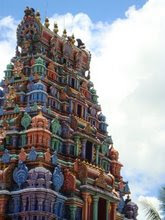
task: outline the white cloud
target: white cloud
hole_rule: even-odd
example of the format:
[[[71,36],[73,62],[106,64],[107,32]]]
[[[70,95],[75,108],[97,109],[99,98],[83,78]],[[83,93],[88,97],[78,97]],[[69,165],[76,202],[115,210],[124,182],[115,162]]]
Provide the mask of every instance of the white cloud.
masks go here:
[[[156,195],[161,184],[165,183],[164,171],[165,139],[164,108],[165,109],[164,99],[165,89],[164,83],[165,79],[165,64],[164,60],[165,54],[165,22],[165,0],[149,0],[142,8],[137,10],[135,7],[131,7],[126,13],[125,19],[119,19],[110,24],[101,22],[93,23],[87,14],[80,13],[74,16],[69,13],[65,15],[54,15],[50,20],[52,26],[55,19],[59,25],[60,33],[65,26],[70,36],[73,32],[76,38],[81,38],[92,52],[91,72],[91,76],[97,90],[104,114],[106,115],[110,130],[116,147],[120,153],[120,161],[124,164],[123,173],[125,177],[129,180],[133,193],[136,199],[141,195]],[[10,38],[11,32],[15,35],[15,23],[13,19],[8,16],[12,25],[7,28],[5,33],[7,37],[0,41],[0,51],[2,51],[0,59],[0,71],[4,70],[6,64],[12,56],[13,50],[15,43],[13,38]],[[0,31],[2,26],[2,20],[0,20]],[[138,220],[145,220],[142,216]]]
[[[10,16],[9,16],[1,19],[0,20],[0,73],[1,73],[0,77],[1,79],[4,74],[3,73],[4,69],[5,71],[6,66],[10,61],[10,60],[13,56],[15,51],[16,39],[16,29],[17,21],[16,21]]]

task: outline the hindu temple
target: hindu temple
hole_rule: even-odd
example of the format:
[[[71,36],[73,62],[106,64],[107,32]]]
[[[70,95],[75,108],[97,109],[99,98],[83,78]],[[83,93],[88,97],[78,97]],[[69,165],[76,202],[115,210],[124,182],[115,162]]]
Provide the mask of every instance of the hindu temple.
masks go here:
[[[75,39],[74,35],[68,36],[66,28],[60,36],[57,23],[54,23],[54,27],[51,31],[48,17],[42,25],[39,11],[27,7],[24,12],[24,16],[17,29],[17,43],[15,55],[4,71],[5,75],[0,84],[0,183],[0,220],[121,220],[128,219],[137,220],[137,205],[132,202],[129,196],[130,192],[128,182],[124,181],[120,173],[122,165],[119,161],[119,153],[114,147],[112,139],[108,134],[106,119],[98,102],[98,96],[93,84],[90,80],[90,64],[91,56],[81,39]]]

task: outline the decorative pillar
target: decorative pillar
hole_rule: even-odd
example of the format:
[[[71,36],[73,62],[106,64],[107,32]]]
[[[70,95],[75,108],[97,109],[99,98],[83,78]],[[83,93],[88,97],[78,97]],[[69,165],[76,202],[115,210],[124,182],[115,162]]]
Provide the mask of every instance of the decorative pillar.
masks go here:
[[[14,208],[13,209],[14,213],[18,213],[20,210],[21,201],[20,200],[20,195],[18,194],[19,195],[14,195],[13,199],[14,201]]]
[[[30,198],[30,210],[33,211],[35,210],[35,194],[33,193],[31,193]]]
[[[57,215],[58,218],[61,218],[62,217],[63,205],[64,202],[61,198],[57,197],[55,203],[55,210],[54,210],[56,215]]]
[[[112,220],[115,220],[116,216],[116,204],[115,203],[111,203],[111,214],[110,217],[111,215],[110,219]]]
[[[80,138],[81,137],[77,136],[75,138],[75,149],[74,153],[77,158],[79,154],[79,148]]]
[[[81,118],[84,118],[84,107],[82,105],[81,109],[82,108],[81,114]]]
[[[51,148],[54,152],[56,150],[57,151],[56,147],[55,146],[56,139],[53,137],[51,139]]]
[[[70,144],[68,143],[66,143],[66,152],[65,150],[66,155],[69,155],[70,153]]]
[[[109,220],[109,208],[110,204],[109,200],[106,200],[106,220]]]
[[[85,192],[84,193],[83,191],[82,196],[84,200],[83,214],[83,220],[88,220],[88,199],[89,193]]]
[[[10,136],[7,135],[6,138],[6,144],[9,145],[10,143]]]
[[[99,153],[100,145],[95,145],[96,153],[96,165],[98,165],[99,157]]]
[[[83,139],[82,142],[82,150],[81,155],[83,159],[85,159],[86,149],[86,144],[87,140],[85,139]]]
[[[25,146],[26,144],[26,133],[22,133],[21,136],[21,146]]]
[[[87,119],[87,108],[85,106],[84,111],[84,117],[86,121]]]
[[[75,101],[73,106],[74,112],[74,114],[77,115],[77,107]]]
[[[88,197],[88,219],[91,219],[92,218],[91,211],[91,207],[92,199],[90,195]]]
[[[75,220],[76,215],[76,211],[77,207],[75,205],[71,205],[69,206],[70,212],[70,220]]]
[[[4,219],[6,208],[7,203],[8,199],[8,196],[2,195],[0,198],[0,215],[2,218],[0,219]]]
[[[98,202],[99,198],[96,194],[94,197],[93,195],[93,220],[98,220]]]
[[[73,109],[73,107],[72,100],[69,100],[69,113],[72,113]]]
[[[26,211],[26,196],[23,195],[22,198],[22,211]]]
[[[51,211],[53,214],[54,209],[55,199],[53,196],[51,199],[51,203],[50,208],[51,206]]]
[[[17,145],[17,135],[12,135],[12,141],[13,147],[16,147]]]
[[[27,134],[27,144],[30,145],[30,138],[31,140],[30,134]],[[21,136],[21,138],[22,138],[22,137]],[[23,144],[22,145],[23,147]]]

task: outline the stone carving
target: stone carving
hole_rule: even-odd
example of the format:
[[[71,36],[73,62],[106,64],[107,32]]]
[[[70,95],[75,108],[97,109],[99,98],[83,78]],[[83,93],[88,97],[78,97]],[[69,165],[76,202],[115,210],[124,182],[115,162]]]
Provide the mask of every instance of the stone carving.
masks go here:
[[[0,127],[0,146],[2,144],[6,136],[6,130],[4,130],[8,127],[4,125],[4,122],[3,125],[5,127],[1,128],[3,127]]]
[[[76,189],[76,179],[74,175],[69,171],[70,170],[66,168],[64,171],[64,180],[63,191],[70,192],[74,192]]]
[[[14,109],[14,113],[20,113],[20,109],[18,105],[16,104],[15,108]]]
[[[71,134],[71,130],[68,124],[66,123],[68,122],[63,121],[62,124],[62,136],[65,138],[70,138]]]
[[[79,179],[84,182],[88,176],[88,172],[87,167],[85,163],[82,163],[80,166],[78,171]]]
[[[61,126],[58,119],[56,118],[52,120],[51,125],[51,130],[53,134],[58,134],[56,133],[60,134],[61,132]]]
[[[25,14],[24,19],[18,27],[17,30],[17,36],[18,46],[20,46],[22,48],[21,53],[24,54],[33,54],[40,51],[40,44],[38,41],[41,35],[42,26],[40,24],[39,20],[35,18],[34,11],[35,13],[34,9],[26,7],[28,8],[25,10]]]
[[[47,118],[46,118],[43,116],[41,110],[38,115],[32,118],[32,124],[31,124],[33,128],[41,128],[48,129],[48,122]]]
[[[22,184],[24,184],[27,179],[28,175],[28,169],[25,164],[21,161],[18,163],[18,167],[14,169],[13,176],[14,181],[16,182],[19,187],[20,188]]]
[[[14,70],[13,68],[14,75],[18,77],[19,75],[20,77],[23,69],[23,63],[19,62],[21,61],[16,61],[14,64]]]
[[[28,176],[28,180],[27,180],[29,187],[46,188],[50,188],[52,183],[51,179],[52,177],[52,175],[50,171],[43,167],[38,167],[31,169],[28,174],[29,174]]]
[[[37,111],[38,110],[38,106],[36,102],[35,102],[31,108],[32,111]]]
[[[9,164],[9,166],[2,170],[0,168],[0,188],[3,189],[7,188],[11,186],[11,182],[13,181],[11,181],[12,177],[11,179],[13,172],[13,166],[14,166],[13,164]]]
[[[25,161],[27,156],[26,152],[25,152],[24,148],[21,148],[21,152],[19,154],[19,160],[21,161]]]
[[[125,202],[125,204],[124,211],[123,211],[125,215],[126,218],[128,219],[135,220],[137,219],[138,211],[138,206],[134,203],[133,203],[129,197],[128,197]]]
[[[26,7],[25,11],[24,9],[25,17],[25,18],[32,17],[36,16],[35,15],[34,12],[36,11],[32,8]]]
[[[58,161],[57,152],[55,150],[54,153],[51,158],[52,162],[53,165],[57,165],[57,159]]]
[[[4,163],[9,163],[10,161],[10,155],[8,150],[6,148],[2,157],[3,164]]]
[[[14,104],[15,106],[16,94],[15,90],[13,86],[9,86],[9,93],[6,94],[6,107],[12,107]]]
[[[35,147],[32,147],[30,152],[28,156],[28,159],[32,161],[35,161],[37,158],[37,153],[35,149]]]
[[[61,170],[61,167],[58,165],[55,169],[53,175],[53,183],[55,191],[59,191],[61,188],[64,182],[64,177]]]
[[[109,151],[109,156],[111,160],[113,160],[118,161],[119,155],[118,151],[114,149],[113,145],[112,145]]]
[[[31,122],[31,118],[29,114],[26,112],[25,111],[24,115],[21,120],[21,124],[24,128],[26,130],[29,126]]]
[[[29,172],[29,179],[27,181],[29,185],[29,187],[35,187],[36,186],[36,182],[38,177],[38,173],[37,172],[36,173],[34,169],[32,173]]]
[[[105,179],[105,177],[103,171],[101,171],[99,177],[96,179],[95,184],[100,187],[102,188],[106,188],[107,187],[107,183]]]
[[[46,163],[47,162],[50,162],[51,160],[50,148],[47,148],[47,150],[44,154]]]

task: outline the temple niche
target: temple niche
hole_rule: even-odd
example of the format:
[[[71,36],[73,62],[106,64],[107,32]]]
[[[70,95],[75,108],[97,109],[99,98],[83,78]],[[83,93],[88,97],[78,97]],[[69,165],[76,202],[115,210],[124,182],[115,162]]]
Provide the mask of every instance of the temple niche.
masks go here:
[[[130,192],[128,182],[124,181],[121,175],[122,165],[119,160],[119,153],[114,147],[112,139],[108,134],[106,118],[102,113],[98,100],[98,96],[93,84],[90,80],[90,66],[91,54],[80,39],[75,39],[74,35],[68,36],[65,29],[61,37],[58,33],[58,26],[55,22],[53,31],[49,29],[49,18],[45,19],[44,26],[41,22],[40,13],[32,8],[27,7],[24,12],[24,16],[17,29],[17,44],[15,57],[11,58],[11,63],[7,65],[4,78],[1,82],[0,99],[0,220],[10,219],[15,220],[49,220],[53,219],[64,220],[120,220],[129,219],[136,220],[138,207],[131,200],[129,196]]]

